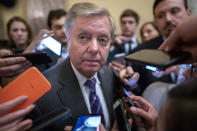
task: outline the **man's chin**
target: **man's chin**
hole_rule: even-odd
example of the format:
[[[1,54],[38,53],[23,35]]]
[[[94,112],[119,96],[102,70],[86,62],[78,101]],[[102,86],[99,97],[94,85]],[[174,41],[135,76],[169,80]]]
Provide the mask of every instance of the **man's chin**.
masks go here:
[[[89,78],[93,76],[100,68],[85,68],[87,69],[83,70],[82,74],[87,77]]]

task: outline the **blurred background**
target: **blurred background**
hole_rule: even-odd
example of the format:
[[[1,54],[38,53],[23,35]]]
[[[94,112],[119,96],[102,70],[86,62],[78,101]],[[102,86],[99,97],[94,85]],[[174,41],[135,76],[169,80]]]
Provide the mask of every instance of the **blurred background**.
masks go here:
[[[109,10],[115,21],[117,29],[116,30],[116,34],[120,34],[119,17],[123,10],[129,8],[134,10],[139,14],[140,18],[140,23],[138,27],[138,29],[139,30],[140,26],[147,21],[149,21],[153,20],[152,9],[152,7],[154,0],[0,0],[0,39],[7,39],[6,30],[6,24],[9,19],[14,16],[20,16],[27,20],[31,27],[34,35],[38,33],[40,29],[48,27],[46,25],[46,18],[48,14],[49,10],[59,8],[64,8],[67,12],[71,6],[75,3],[82,2],[91,2],[105,7]],[[194,13],[197,12],[196,5],[197,7],[197,1],[195,0],[189,0],[189,5],[191,9],[192,9]],[[139,32],[138,30],[137,32],[137,37],[140,41]]]

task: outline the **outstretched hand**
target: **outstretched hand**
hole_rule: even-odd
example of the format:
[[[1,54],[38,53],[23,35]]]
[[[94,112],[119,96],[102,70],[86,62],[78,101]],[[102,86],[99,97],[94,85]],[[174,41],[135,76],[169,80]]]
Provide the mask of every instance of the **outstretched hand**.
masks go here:
[[[142,127],[149,131],[152,131],[154,129],[155,125],[155,121],[158,115],[158,113],[154,107],[147,101],[143,98],[139,96],[132,96],[131,98],[132,100],[137,102],[137,106],[139,107],[130,107],[130,112],[133,114],[135,123],[140,127]]]
[[[2,104],[0,104],[0,131],[8,131],[6,130],[13,131],[24,131],[29,129],[32,125],[32,120],[30,119],[23,120],[24,117],[29,113],[30,113],[35,106],[33,105],[31,105],[28,107],[27,108],[15,111],[16,112],[7,113],[7,111],[20,104],[26,101],[27,97],[25,96],[21,96],[19,97],[9,101]]]

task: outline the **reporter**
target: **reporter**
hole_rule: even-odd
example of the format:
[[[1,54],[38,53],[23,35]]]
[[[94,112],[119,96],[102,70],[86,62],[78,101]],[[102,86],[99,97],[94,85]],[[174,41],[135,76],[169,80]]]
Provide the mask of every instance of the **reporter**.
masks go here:
[[[34,105],[30,105],[30,106],[24,109],[18,110],[14,112],[6,114],[5,113],[9,110],[18,105],[26,101],[27,99],[27,97],[25,96],[21,96],[9,101],[2,104],[0,104],[0,131],[6,131],[4,130],[15,131],[21,131],[28,130],[32,125],[32,120],[28,119],[24,120],[23,119],[27,113],[28,114],[35,106]]]
[[[192,16],[189,18],[178,27],[168,38],[158,49],[160,50],[169,51],[186,51],[191,53],[192,55],[192,57],[183,63],[189,63],[196,62],[197,60],[197,51],[196,53],[197,47],[197,23],[197,16]]]
[[[32,39],[32,33],[30,27],[26,21],[22,18],[18,16],[15,16],[13,17],[8,21],[7,26],[7,34],[11,45],[10,49],[13,50],[14,55],[15,54],[19,54],[23,52],[30,43]]]

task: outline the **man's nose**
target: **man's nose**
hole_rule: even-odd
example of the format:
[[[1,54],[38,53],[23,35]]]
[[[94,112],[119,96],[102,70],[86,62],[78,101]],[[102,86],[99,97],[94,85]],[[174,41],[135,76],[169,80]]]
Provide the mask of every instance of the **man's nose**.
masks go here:
[[[89,52],[94,53],[98,52],[99,46],[99,44],[97,40],[95,39],[93,39],[90,43],[89,48]]]
[[[126,22],[125,24],[125,28],[126,26],[128,28],[131,24],[128,22]]]
[[[66,29],[63,27],[62,26],[61,31],[64,35],[66,33]]]
[[[165,20],[166,18],[166,22],[171,22],[172,20],[172,16],[173,18],[172,14],[168,13],[166,13]]]

